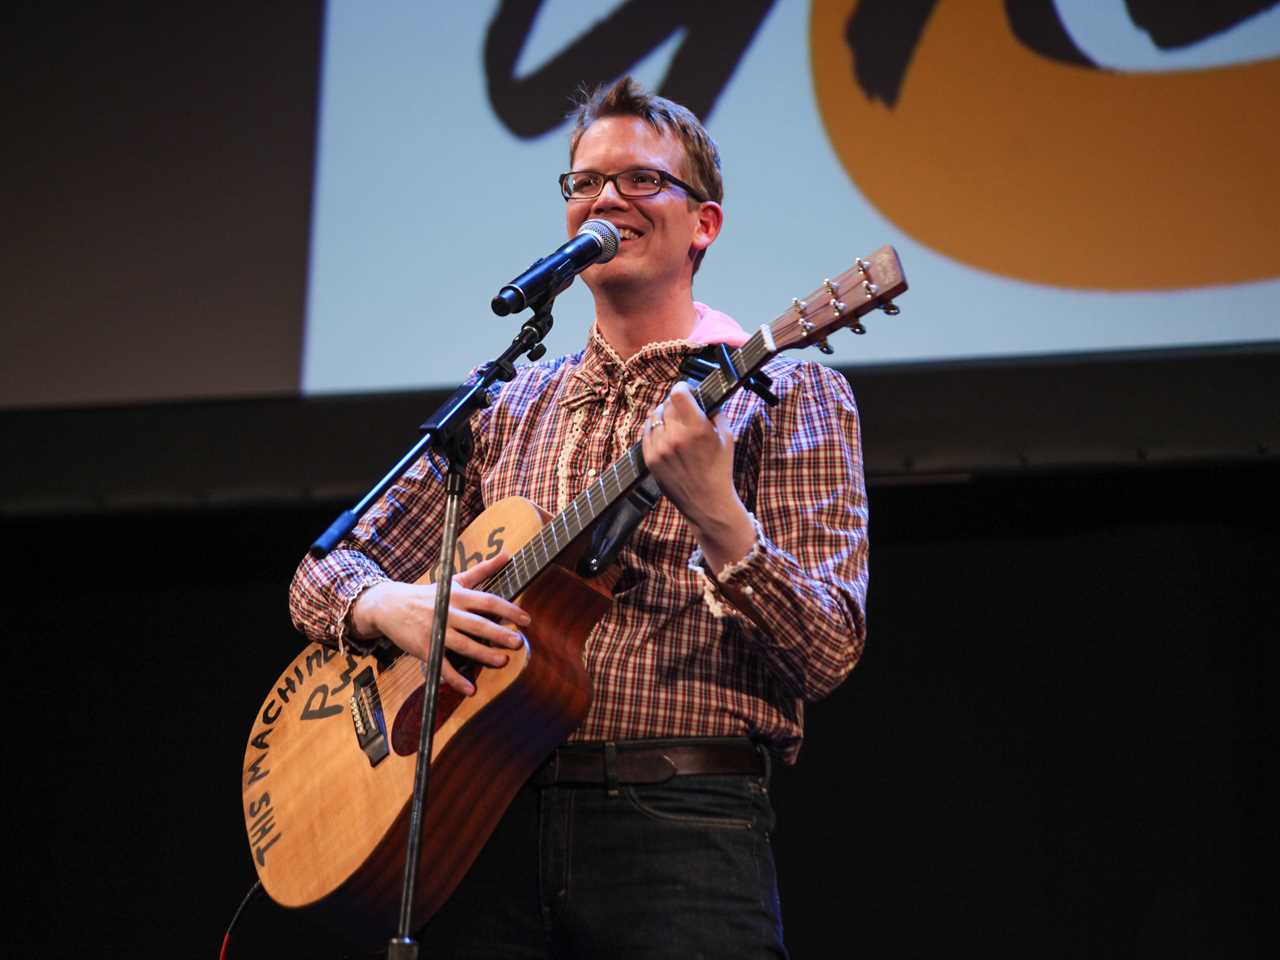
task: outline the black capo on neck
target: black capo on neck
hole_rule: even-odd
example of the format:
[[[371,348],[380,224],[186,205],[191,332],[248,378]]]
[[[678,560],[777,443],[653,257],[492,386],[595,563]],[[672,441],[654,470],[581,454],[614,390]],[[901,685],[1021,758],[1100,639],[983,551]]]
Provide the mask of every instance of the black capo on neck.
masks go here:
[[[682,373],[694,378],[699,383],[712,373],[718,370],[723,373],[728,384],[733,384],[741,380],[742,387],[755,394],[770,406],[776,406],[780,399],[770,391],[772,379],[759,370],[742,378],[734,365],[730,349],[725,343],[710,346],[700,353],[692,355],[685,359],[680,368]],[[711,354],[715,359],[710,359],[706,354]]]

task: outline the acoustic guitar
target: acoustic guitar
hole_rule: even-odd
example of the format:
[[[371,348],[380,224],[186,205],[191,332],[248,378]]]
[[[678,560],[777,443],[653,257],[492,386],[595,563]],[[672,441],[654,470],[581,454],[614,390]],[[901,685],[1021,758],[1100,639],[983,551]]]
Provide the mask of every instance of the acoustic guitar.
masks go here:
[[[424,687],[420,661],[397,652],[358,656],[313,643],[305,647],[279,676],[254,720],[246,749],[241,784],[248,845],[264,890],[280,905],[324,914],[358,945],[382,943],[396,930]],[[575,562],[593,524],[647,475],[638,442],[554,518],[520,496],[491,505],[462,532],[458,548],[459,570],[506,549],[513,557],[482,589],[515,601],[533,618],[523,648],[513,650],[505,667],[475,670],[475,695],[464,698],[443,685],[438,693],[430,781],[413,909],[413,930],[425,923],[455,889],[520,787],[583,719],[593,696],[582,654],[585,638],[611,604],[611,577],[582,577]],[[828,353],[827,335],[843,326],[864,333],[860,318],[876,307],[896,314],[892,299],[908,288],[895,250],[886,245],[793,305],[770,325],[763,326],[695,391],[702,408],[711,414],[771,357],[784,350],[817,344]]]

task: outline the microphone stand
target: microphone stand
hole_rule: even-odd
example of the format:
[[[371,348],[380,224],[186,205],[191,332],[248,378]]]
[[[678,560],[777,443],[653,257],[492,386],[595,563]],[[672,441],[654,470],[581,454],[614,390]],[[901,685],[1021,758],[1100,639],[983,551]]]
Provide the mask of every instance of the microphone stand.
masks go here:
[[[405,869],[397,933],[389,942],[387,960],[417,960],[418,944],[411,936],[413,898],[419,864],[422,823],[427,800],[433,736],[456,547],[459,508],[464,486],[465,470],[474,448],[470,417],[488,404],[487,389],[498,380],[509,382],[515,375],[514,361],[524,353],[534,362],[547,352],[542,342],[554,323],[550,308],[559,289],[530,304],[535,311],[509,346],[498,358],[485,365],[472,383],[461,385],[421,427],[424,437],[351,509],[343,512],[310,548],[312,555],[322,558],[347,534],[375,501],[430,447],[446,459],[446,501],[437,574],[433,627],[428,656],[422,669],[425,687],[406,850]]]

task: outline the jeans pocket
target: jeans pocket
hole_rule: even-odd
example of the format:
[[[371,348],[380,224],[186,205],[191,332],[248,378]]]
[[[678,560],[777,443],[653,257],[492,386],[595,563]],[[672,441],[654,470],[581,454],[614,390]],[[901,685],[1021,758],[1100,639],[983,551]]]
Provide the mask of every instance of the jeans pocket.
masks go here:
[[[744,830],[752,829],[760,823],[760,805],[768,800],[750,787],[749,778],[741,776],[692,776],[679,778],[657,785],[629,785],[622,788],[623,795],[634,810],[648,818],[670,824]]]

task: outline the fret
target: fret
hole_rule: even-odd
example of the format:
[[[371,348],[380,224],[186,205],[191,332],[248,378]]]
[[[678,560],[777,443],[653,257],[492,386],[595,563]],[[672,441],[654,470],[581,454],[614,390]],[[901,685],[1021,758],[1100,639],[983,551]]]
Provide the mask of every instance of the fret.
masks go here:
[[[525,557],[522,550],[516,552],[508,569],[511,573],[504,595],[508,599],[513,598],[519,591],[521,584],[526,582]]]

